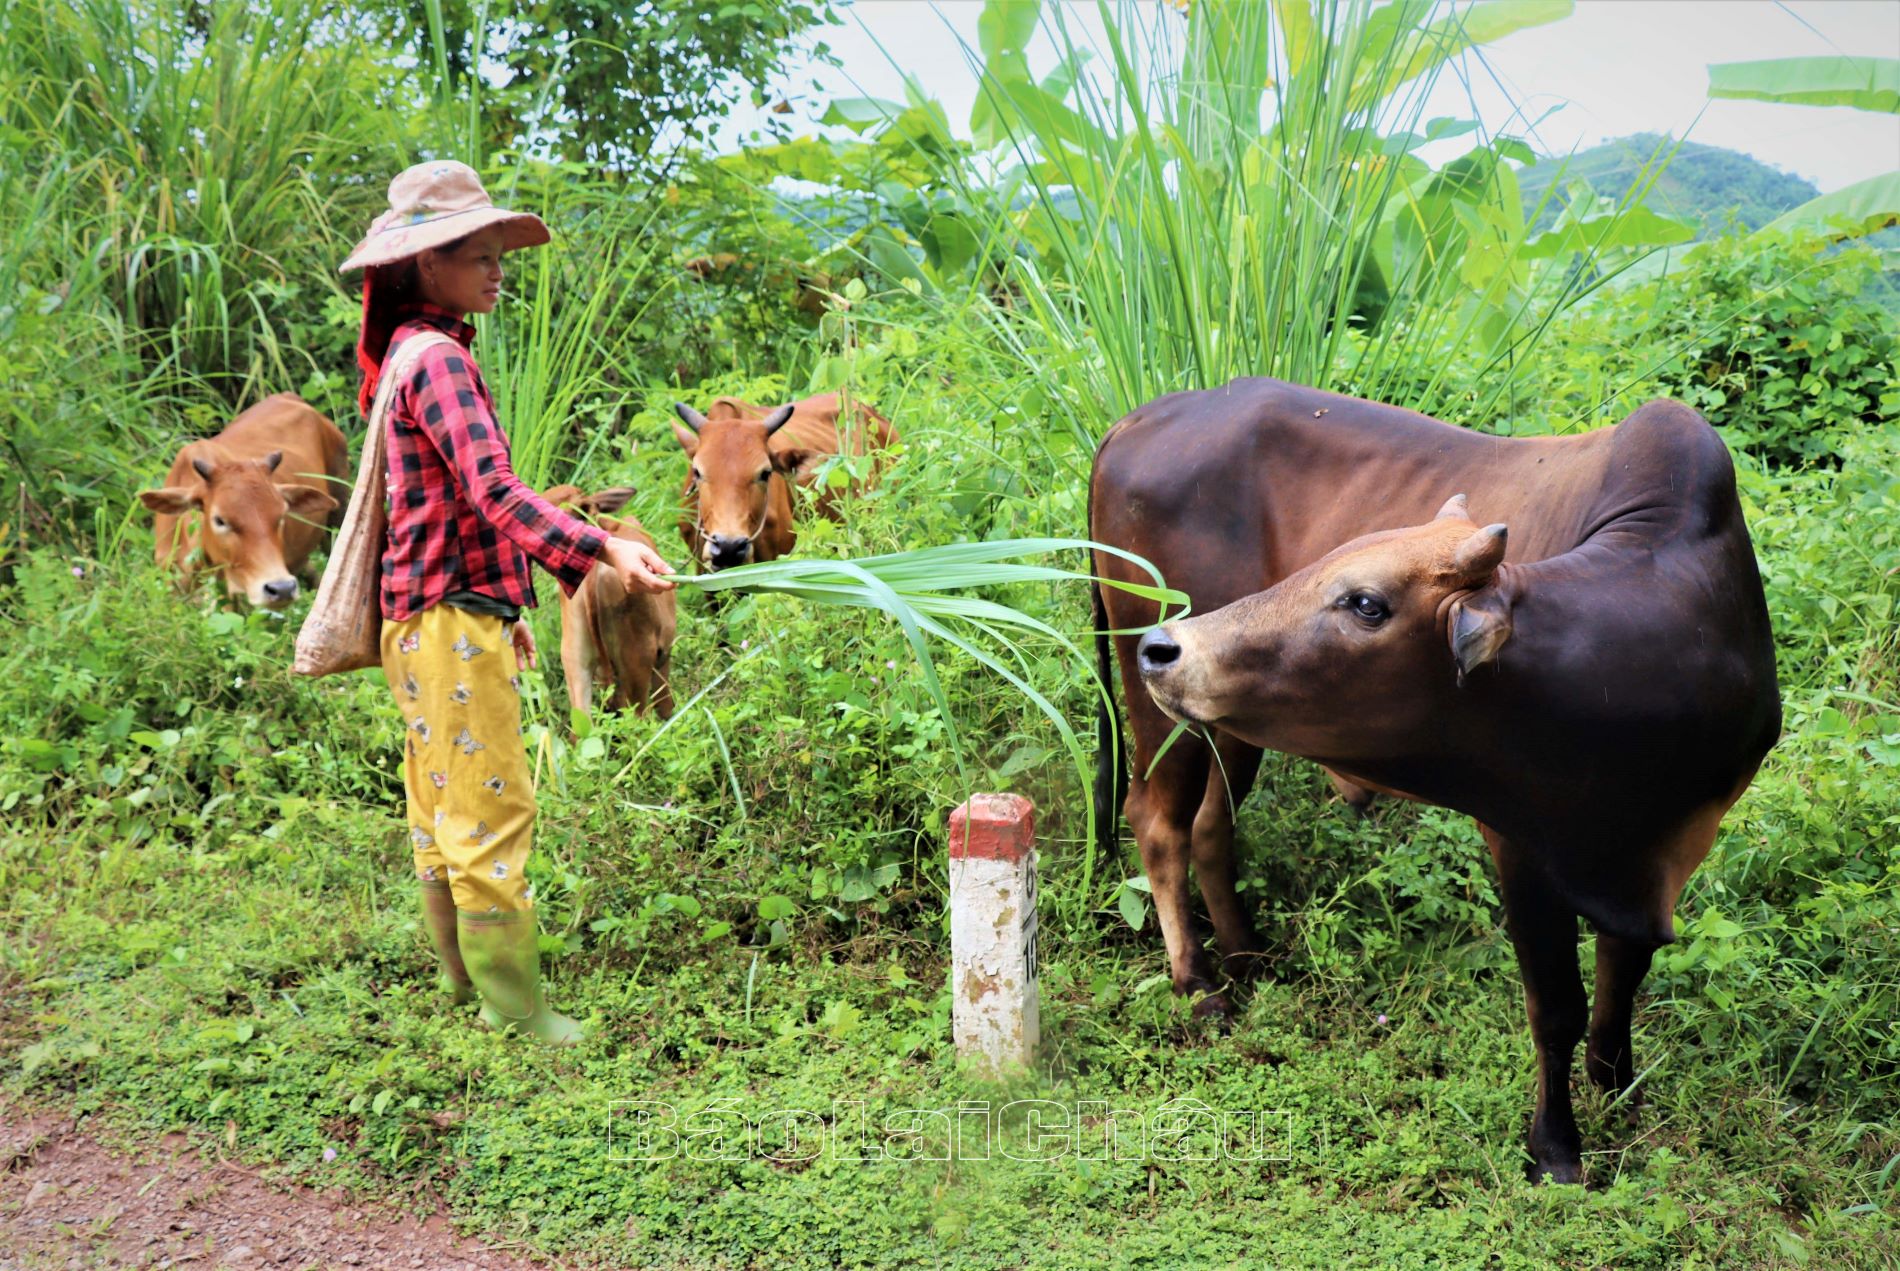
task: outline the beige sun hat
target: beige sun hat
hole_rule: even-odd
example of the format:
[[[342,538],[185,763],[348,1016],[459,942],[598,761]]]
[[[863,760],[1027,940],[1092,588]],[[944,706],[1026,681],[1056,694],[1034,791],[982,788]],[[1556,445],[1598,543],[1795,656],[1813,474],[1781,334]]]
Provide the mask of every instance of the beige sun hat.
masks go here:
[[[439,247],[496,224],[504,229],[504,251],[549,243],[551,232],[537,215],[495,208],[475,171],[467,165],[453,160],[433,160],[413,165],[392,179],[389,188],[390,210],[374,219],[367,234],[339,268],[339,272],[400,261],[433,247]]]

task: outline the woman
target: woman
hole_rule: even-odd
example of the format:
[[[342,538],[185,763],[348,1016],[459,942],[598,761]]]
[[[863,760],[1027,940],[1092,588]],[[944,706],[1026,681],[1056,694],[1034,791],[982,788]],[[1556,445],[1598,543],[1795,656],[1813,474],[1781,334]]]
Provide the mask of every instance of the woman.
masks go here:
[[[390,211],[379,218],[341,269],[366,268],[358,361],[364,374],[358,402],[367,416],[384,365],[393,365],[406,341],[423,340],[387,408],[389,524],[382,564],[382,668],[407,722],[404,766],[408,819],[425,920],[441,964],[444,986],[458,1004],[480,995],[483,1020],[496,1029],[515,1028],[559,1045],[580,1039],[581,1026],[548,1008],[541,994],[532,891],[523,877],[536,809],[520,729],[517,671],[538,665],[533,637],[519,611],[535,604],[529,558],[547,568],[570,594],[598,560],[615,570],[629,591],[668,591],[670,567],[647,545],[611,537],[552,506],[524,486],[511,470],[508,442],[472,354],[469,314],[491,312],[499,298],[505,251],[548,243],[551,234],[539,217],[493,208],[474,170],[460,163],[436,160],[411,167],[390,182]]]

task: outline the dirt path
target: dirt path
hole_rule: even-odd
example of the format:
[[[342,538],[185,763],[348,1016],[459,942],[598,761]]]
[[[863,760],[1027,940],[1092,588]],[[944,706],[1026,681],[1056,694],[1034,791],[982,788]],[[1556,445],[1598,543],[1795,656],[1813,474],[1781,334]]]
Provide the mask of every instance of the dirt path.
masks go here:
[[[264,1268],[428,1268],[432,1271],[508,1271],[540,1265],[453,1234],[439,1214],[421,1223],[409,1216],[395,1221],[310,1189],[273,1186],[241,1167],[207,1158],[182,1135],[168,1135],[132,1157],[110,1152],[77,1130],[70,1117],[0,1107],[0,1271],[111,1267]]]

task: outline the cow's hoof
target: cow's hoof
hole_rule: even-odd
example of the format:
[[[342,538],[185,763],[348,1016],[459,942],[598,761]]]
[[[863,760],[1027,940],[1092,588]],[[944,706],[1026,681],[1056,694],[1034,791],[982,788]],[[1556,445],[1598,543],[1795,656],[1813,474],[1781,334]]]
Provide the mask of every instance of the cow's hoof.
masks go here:
[[[1235,1013],[1231,1002],[1223,992],[1209,992],[1193,1004],[1192,1014],[1195,1019],[1213,1023],[1224,1031],[1232,1027]]]
[[[1534,1161],[1528,1171],[1530,1181],[1534,1184],[1548,1180],[1551,1184],[1568,1185],[1581,1185],[1584,1180],[1580,1156],[1549,1155]]]

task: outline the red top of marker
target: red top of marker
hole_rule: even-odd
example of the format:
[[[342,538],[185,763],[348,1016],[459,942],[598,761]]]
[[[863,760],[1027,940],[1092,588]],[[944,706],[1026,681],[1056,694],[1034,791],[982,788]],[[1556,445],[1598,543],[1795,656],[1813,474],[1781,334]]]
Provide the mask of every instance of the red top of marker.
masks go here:
[[[1020,864],[1034,849],[1034,805],[1028,798],[1010,794],[977,794],[951,812],[949,854],[952,859],[993,859]]]

